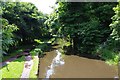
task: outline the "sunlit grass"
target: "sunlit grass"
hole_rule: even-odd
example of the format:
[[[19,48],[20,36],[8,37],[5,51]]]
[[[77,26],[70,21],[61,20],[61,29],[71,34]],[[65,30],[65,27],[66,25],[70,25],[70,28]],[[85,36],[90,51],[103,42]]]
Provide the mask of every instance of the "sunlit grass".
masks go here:
[[[2,70],[0,68],[0,80],[2,79]]]
[[[2,71],[2,78],[20,78],[24,67],[24,63],[25,57],[22,57],[15,60],[16,61],[11,62],[6,66],[1,69]]]
[[[36,76],[38,69],[39,58],[38,57],[34,57],[33,60],[33,64],[32,69],[31,69],[29,78],[37,78],[37,74]]]

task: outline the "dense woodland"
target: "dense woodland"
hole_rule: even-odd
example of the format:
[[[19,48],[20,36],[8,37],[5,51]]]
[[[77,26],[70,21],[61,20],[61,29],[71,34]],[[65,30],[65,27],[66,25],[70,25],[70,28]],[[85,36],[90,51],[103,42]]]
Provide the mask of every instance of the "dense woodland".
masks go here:
[[[35,5],[31,3],[17,2],[0,2],[1,7],[3,11],[0,11],[0,15],[2,15],[2,19],[1,17],[0,20],[2,23],[2,51],[3,57],[5,57],[4,53],[5,54],[10,54],[9,51],[12,50],[16,49],[18,46],[22,45],[33,44],[35,41],[35,39],[43,41],[45,40],[49,40],[55,37],[54,41],[55,40],[60,38],[69,43],[70,44],[64,44],[64,46],[62,47],[64,54],[68,54],[72,49],[75,52],[71,54],[77,55],[84,54],[89,54],[93,55],[98,56],[102,59],[107,60],[116,64],[118,64],[117,63],[119,59],[118,55],[120,50],[120,2],[111,3],[105,2],[95,3],[89,2],[85,3],[79,2],[56,2],[57,7],[52,7],[54,8],[54,12],[48,15],[49,14],[44,14],[37,9]]]

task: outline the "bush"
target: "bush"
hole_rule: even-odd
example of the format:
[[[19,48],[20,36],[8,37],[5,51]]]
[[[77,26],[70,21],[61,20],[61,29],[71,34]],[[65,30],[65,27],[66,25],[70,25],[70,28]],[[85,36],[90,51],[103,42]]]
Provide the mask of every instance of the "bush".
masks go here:
[[[119,60],[119,52],[112,51],[114,50],[108,47],[110,46],[106,46],[102,47],[104,46],[101,47],[100,45],[94,53],[96,53],[93,55],[98,55],[109,64],[111,65],[112,64],[117,65]]]
[[[17,30],[18,30],[17,26],[13,24],[11,26],[9,23],[6,19],[2,18],[4,19],[0,19],[0,22],[1,20],[3,24],[2,25],[2,47],[3,51],[8,51],[10,46],[10,45],[14,45],[14,38],[13,40],[14,36],[13,32]]]
[[[43,52],[40,48],[36,48],[34,49],[30,52],[32,56],[40,55],[44,53]]]

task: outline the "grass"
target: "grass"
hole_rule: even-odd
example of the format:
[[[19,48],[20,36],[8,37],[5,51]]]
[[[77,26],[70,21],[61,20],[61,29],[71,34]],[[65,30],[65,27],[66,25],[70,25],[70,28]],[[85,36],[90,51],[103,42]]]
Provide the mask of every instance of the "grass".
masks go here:
[[[38,71],[39,58],[35,56],[38,55],[42,55],[44,51],[48,49],[49,48],[47,44],[43,43],[41,43],[37,46],[35,46],[37,47],[30,52],[30,53],[33,59],[33,64],[32,68],[30,72],[29,78],[37,78],[37,75],[36,75]]]
[[[0,80],[2,79],[2,70],[0,68]]]
[[[20,78],[23,71],[24,65],[25,56],[18,58],[15,60],[11,62],[6,66],[1,68],[0,72],[1,70],[2,72],[1,73],[3,74],[1,76],[3,77],[0,77],[0,79],[1,80],[1,78]],[[37,75],[36,74],[38,70],[38,64],[39,58],[33,56],[36,56],[36,52],[34,50],[30,52],[31,55],[33,59],[34,64],[33,62],[33,66],[30,72],[30,78],[37,78]],[[10,56],[7,56],[3,57],[3,61],[4,61],[10,58],[11,57],[15,56],[15,55],[19,54],[24,51],[24,50],[29,48],[33,46],[31,45],[24,45],[26,46],[21,46],[16,50],[12,51],[9,55]]]
[[[19,46],[17,50],[14,50],[9,53],[8,52],[8,56],[4,56],[2,59],[2,63],[3,62],[7,60],[12,57],[17,56],[15,55],[19,54],[24,51],[24,50],[32,47],[32,45],[21,45],[23,46]]]
[[[19,54],[24,51],[23,49],[19,49],[15,51],[14,51],[7,56],[5,56],[2,58],[2,62],[3,62],[14,56],[17,56],[15,55]]]
[[[24,67],[24,64],[25,60],[24,62],[25,57],[24,56],[22,57],[17,59],[11,62],[6,66],[1,68],[2,72],[2,78],[20,78]],[[31,55],[33,59],[33,64],[32,68],[30,72],[29,78],[37,78],[37,75],[36,75],[38,71],[38,68],[39,58],[34,56],[37,56],[35,55],[42,54],[41,47],[44,51],[47,47],[47,45],[45,44],[40,44],[40,45],[31,51],[30,52]],[[8,60],[6,59],[10,59],[9,58],[21,53],[26,49],[28,49],[33,45],[27,45],[25,46],[21,46],[16,50],[12,51],[9,55],[10,56],[7,56],[3,57],[3,61]]]
[[[37,78],[37,74],[36,76],[38,69],[39,58],[38,57],[34,57],[33,60],[34,63],[33,64],[32,68],[30,72],[29,78]]]
[[[30,72],[29,78],[37,78],[37,75],[36,75],[38,71],[38,67],[39,59],[37,56],[40,52],[41,54],[41,49],[40,48],[36,48],[34,49],[30,52],[30,53],[33,59],[33,64],[32,68]]]
[[[25,60],[24,62],[25,57],[24,56],[20,58],[19,58],[12,62],[11,62],[6,66],[1,69],[2,71],[2,78],[20,78],[21,75],[24,67],[24,64]]]

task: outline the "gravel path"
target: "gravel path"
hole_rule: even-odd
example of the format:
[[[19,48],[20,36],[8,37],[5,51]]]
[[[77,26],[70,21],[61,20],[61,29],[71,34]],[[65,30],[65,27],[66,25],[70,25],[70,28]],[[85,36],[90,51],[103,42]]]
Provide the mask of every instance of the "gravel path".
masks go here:
[[[25,61],[23,71],[21,75],[21,80],[24,80],[25,78],[29,78],[30,70],[31,70],[33,65],[33,61],[31,55],[27,52],[23,52],[22,54],[23,57],[25,54]],[[5,66],[10,62],[14,61],[15,60],[20,56],[22,55],[17,55],[17,56],[11,58],[5,61],[0,63],[1,66],[2,64],[2,67]]]
[[[23,79],[22,78],[29,78],[29,75],[33,65],[33,61],[31,56],[29,55],[25,57],[26,62],[25,60],[25,62],[23,71],[21,77],[21,80],[25,80]]]

